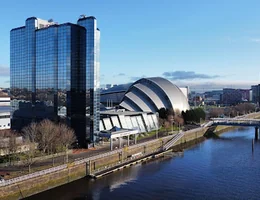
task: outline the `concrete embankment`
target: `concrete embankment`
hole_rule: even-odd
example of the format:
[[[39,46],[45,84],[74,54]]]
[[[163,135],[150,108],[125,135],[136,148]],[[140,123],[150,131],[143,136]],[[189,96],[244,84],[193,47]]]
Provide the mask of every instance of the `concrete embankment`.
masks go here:
[[[92,173],[88,175],[93,178],[100,178],[104,176],[117,171],[131,166],[135,164],[137,164],[141,162],[145,162],[149,160],[158,158],[168,154],[169,153],[175,151],[182,151],[183,149],[195,144],[204,140],[204,135],[208,129],[209,128],[199,128],[188,131],[186,131],[183,137],[174,144],[171,149],[170,149],[166,151],[162,151],[161,148],[157,151],[148,151],[148,154],[143,153],[139,158],[126,160],[126,162],[121,162],[113,166],[104,169],[100,168],[97,170],[92,172]]]
[[[55,187],[62,185],[81,178],[85,176],[86,174],[86,168],[84,164],[80,165],[74,166],[70,166],[66,169],[61,170],[53,173],[43,175],[39,177],[30,179],[20,182],[9,185],[8,186],[0,187],[0,199],[19,199],[30,196]]]
[[[102,176],[102,174],[106,173],[112,170],[117,170],[123,168],[132,164],[129,159],[133,159],[133,162],[138,162],[145,161],[154,157],[152,155],[160,156],[160,152],[162,149],[163,145],[167,143],[173,136],[166,136],[168,137],[161,138],[131,146],[115,151],[104,154],[100,154],[99,156],[95,156],[85,159],[84,158],[84,162],[76,162],[68,164],[67,168],[62,170],[46,174],[41,175],[41,176],[18,182],[11,184],[6,186],[0,187],[0,199],[18,199],[29,196],[70,182],[84,177],[90,175],[95,175]],[[185,148],[204,139],[204,135],[208,130],[210,128],[201,127],[190,131],[186,131],[184,136],[174,144],[173,149],[178,150]],[[214,129],[218,133],[226,131],[231,128],[222,126]],[[252,114],[247,116],[249,118],[260,118],[260,113],[256,114]],[[127,161],[130,163],[123,163]]]
[[[90,158],[85,162],[79,164],[75,163],[77,162],[68,164],[67,168],[59,171],[47,174],[44,174],[38,177],[33,178],[19,182],[14,183],[6,186],[0,187],[0,199],[19,199],[30,196],[55,187],[65,184],[84,177],[93,174],[100,174],[111,166],[115,167],[117,165],[131,158],[136,155],[136,159],[145,159],[149,155],[160,153],[162,146],[172,138],[172,136],[167,136],[167,137],[156,139],[148,142],[142,143],[132,146],[126,147],[121,150],[116,151],[112,152],[108,155],[101,156],[101,155]],[[183,144],[190,142],[188,141],[196,140],[202,137],[207,129],[208,128],[200,128],[185,132],[185,136],[176,143],[177,146]]]

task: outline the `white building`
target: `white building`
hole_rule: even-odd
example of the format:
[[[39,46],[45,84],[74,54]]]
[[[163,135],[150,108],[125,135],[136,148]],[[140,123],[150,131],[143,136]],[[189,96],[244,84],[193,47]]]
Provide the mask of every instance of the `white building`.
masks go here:
[[[10,129],[10,112],[0,112],[0,130],[6,129]]]
[[[113,129],[111,128],[116,127],[123,129],[137,129],[138,133],[142,133],[149,132],[153,130],[157,130],[159,128],[158,119],[157,115],[155,113],[147,112],[143,112],[125,111],[124,109],[120,109],[118,110],[102,111],[101,114],[100,127],[100,131]]]
[[[10,97],[0,97],[0,106],[10,106]]]

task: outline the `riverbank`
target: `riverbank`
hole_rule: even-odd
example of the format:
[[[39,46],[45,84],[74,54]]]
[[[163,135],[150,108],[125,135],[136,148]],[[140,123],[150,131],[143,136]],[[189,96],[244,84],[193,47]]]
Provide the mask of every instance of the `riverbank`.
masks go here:
[[[66,165],[60,170],[49,173],[42,174],[39,176],[21,181],[17,181],[11,184],[6,186],[0,187],[0,199],[18,199],[30,196],[50,189],[58,186],[63,185],[82,178],[91,175],[97,175],[102,176],[103,173],[114,167],[114,170],[117,170],[123,162],[128,161],[131,157],[136,162],[146,161],[145,159],[149,156],[155,155],[159,155],[164,144],[166,144],[174,136],[166,136],[166,137],[155,139],[150,141],[127,147],[95,156],[73,162]],[[184,136],[178,141],[174,145],[172,149],[175,151],[179,151],[192,145],[205,140],[204,136],[208,129],[207,127],[201,127],[191,130],[185,132]],[[227,131],[229,127],[223,127],[217,128],[217,132],[223,131]],[[260,113],[258,113],[257,117],[260,117]],[[132,163],[128,163],[130,167]]]
[[[260,142],[255,143],[255,150],[252,154],[251,147],[251,143],[254,136],[254,128],[247,128],[243,129],[238,129],[230,131],[221,135],[221,139],[208,139],[203,142],[193,146],[189,146],[184,152],[179,154],[171,153],[154,160],[150,160],[132,166],[95,180],[84,178],[69,184],[29,197],[28,200],[63,199],[61,200],[82,199],[95,199],[104,200],[109,199],[118,200],[125,199],[130,200],[143,199],[147,200],[160,199],[191,199],[195,200],[208,199],[214,200],[225,199],[260,199],[260,194],[257,187],[252,187],[252,183],[260,183],[260,177],[257,175],[260,162],[259,158],[260,154]]]
[[[58,186],[63,185],[82,178],[92,174],[100,173],[105,170],[110,166],[117,165],[134,156],[138,155],[141,157],[135,157],[139,160],[145,159],[149,154],[153,154],[160,153],[163,145],[169,141],[173,136],[166,136],[166,137],[155,139],[150,141],[127,147],[117,150],[84,159],[68,164],[64,168],[54,172],[42,174],[42,175],[34,178],[30,178],[26,180],[20,181],[19,180],[11,184],[6,186],[0,187],[0,199],[19,199],[33,195],[50,189]],[[183,145],[186,143],[195,139],[196,140],[204,135],[207,128],[198,128],[186,132],[184,137],[176,143],[176,148],[178,144],[179,145]]]

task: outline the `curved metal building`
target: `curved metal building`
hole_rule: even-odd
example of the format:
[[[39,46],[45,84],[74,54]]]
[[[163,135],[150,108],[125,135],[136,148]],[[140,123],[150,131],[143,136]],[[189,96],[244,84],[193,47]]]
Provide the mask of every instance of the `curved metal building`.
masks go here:
[[[120,104],[120,106],[130,111],[157,112],[161,108],[172,108],[176,111],[185,111],[189,109],[188,100],[179,88],[175,85],[169,81],[163,78],[159,77],[154,77],[150,78],[143,78],[139,80],[132,84],[125,94]]]

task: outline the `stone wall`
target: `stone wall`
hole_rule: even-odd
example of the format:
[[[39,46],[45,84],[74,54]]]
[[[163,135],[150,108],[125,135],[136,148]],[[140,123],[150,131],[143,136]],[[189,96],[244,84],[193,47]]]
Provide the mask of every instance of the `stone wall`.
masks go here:
[[[3,187],[0,187],[0,199],[18,199],[30,196],[49,189],[62,185],[81,178],[86,176],[86,169],[85,164],[81,164],[83,165],[72,166],[68,166],[68,168],[63,170],[49,174],[44,175],[40,177],[34,178],[15,184]]]
[[[63,170],[49,174],[44,175],[39,177],[30,179],[19,183],[3,187],[0,187],[0,199],[17,199],[27,197],[37,193],[65,184],[70,182],[84,177],[92,172],[105,167],[106,166],[116,164],[128,158],[132,155],[140,153],[144,155],[155,152],[161,149],[162,147],[171,137],[164,138],[160,138],[154,140],[148,144],[144,145],[141,144],[137,147],[132,146],[123,148],[123,151],[120,153],[116,153],[106,157],[92,160],[88,163],[84,163],[79,165],[68,164],[67,168]],[[184,137],[175,144],[177,146],[181,144],[185,144],[189,142],[203,137],[207,128],[199,128],[199,129],[186,132]]]

